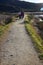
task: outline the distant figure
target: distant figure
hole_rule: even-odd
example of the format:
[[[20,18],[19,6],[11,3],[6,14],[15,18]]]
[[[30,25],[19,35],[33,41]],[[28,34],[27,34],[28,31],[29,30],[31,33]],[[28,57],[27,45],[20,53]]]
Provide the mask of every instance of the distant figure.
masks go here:
[[[24,17],[24,12],[22,10],[19,14],[19,17],[20,19]]]

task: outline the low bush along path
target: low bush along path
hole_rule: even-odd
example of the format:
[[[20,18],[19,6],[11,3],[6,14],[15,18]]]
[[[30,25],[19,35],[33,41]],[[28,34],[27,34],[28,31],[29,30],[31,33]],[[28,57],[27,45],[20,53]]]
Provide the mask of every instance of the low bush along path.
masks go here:
[[[0,65],[42,65],[42,63],[41,63],[35,50],[31,40],[26,31],[25,32],[25,27],[22,19],[20,20],[18,20],[12,24],[11,29],[9,31],[8,37],[5,41],[5,43],[4,41],[2,46],[1,44],[0,55]]]

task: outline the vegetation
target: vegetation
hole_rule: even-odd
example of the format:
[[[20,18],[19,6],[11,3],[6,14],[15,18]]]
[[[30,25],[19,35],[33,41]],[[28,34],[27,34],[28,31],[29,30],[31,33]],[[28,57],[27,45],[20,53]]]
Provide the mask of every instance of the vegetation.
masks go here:
[[[2,26],[1,24],[0,29],[0,36],[2,36],[2,35],[5,31],[6,30],[8,29],[9,25]]]
[[[42,22],[38,22],[37,25],[40,30],[43,30],[43,20]]]
[[[6,24],[8,24],[12,22],[12,18],[10,17],[9,17],[3,22]]]
[[[39,53],[39,57],[42,61],[43,59],[43,53],[41,53],[40,55]]]
[[[34,3],[26,2],[18,0],[6,0],[8,1],[4,0],[0,0],[0,14],[1,12],[5,12],[9,13],[7,12],[11,13],[18,12],[22,9],[26,12],[26,11],[29,12],[40,12],[42,10],[39,10],[43,7],[43,3]],[[6,3],[7,3],[7,4],[6,5]]]
[[[43,21],[38,23],[37,22],[37,26],[40,31],[41,31],[39,34],[43,40]]]
[[[7,30],[8,30],[9,24],[10,23],[12,22],[12,18],[8,18],[4,21],[2,21],[6,24],[4,25],[1,24],[0,27],[0,35],[1,37],[3,33]]]
[[[37,49],[39,53],[39,57],[42,58],[43,58],[43,41],[41,37],[37,34],[35,29],[33,25],[31,23],[32,16],[31,18],[30,14],[28,18],[27,16],[25,19],[25,26],[27,31],[30,35],[32,39],[34,42],[34,44]],[[28,23],[27,24],[27,22],[28,22]]]

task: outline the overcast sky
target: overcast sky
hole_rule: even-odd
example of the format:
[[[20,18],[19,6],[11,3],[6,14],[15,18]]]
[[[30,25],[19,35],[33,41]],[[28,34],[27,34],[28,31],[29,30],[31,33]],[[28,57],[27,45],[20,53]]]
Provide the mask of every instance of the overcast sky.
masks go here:
[[[43,0],[20,0],[23,1],[33,2],[38,3],[43,3]]]

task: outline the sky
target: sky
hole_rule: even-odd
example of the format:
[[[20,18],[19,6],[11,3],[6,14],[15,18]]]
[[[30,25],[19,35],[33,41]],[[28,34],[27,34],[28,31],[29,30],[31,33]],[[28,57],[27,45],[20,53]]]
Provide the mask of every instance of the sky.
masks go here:
[[[31,2],[38,3],[43,3],[43,0],[20,0],[23,1]]]

